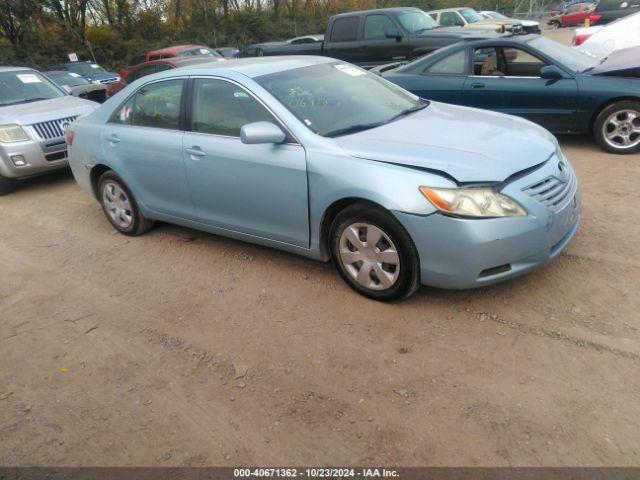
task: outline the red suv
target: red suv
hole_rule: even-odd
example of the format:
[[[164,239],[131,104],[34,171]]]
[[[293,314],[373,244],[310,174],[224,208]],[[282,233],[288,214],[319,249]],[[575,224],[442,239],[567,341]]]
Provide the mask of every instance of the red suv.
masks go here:
[[[177,68],[184,66],[200,63],[204,63],[226,61],[226,59],[221,57],[208,55],[187,57],[176,57],[144,62],[124,70],[120,71],[120,81],[113,83],[107,85],[106,97],[111,97],[128,85],[139,78],[166,70]]]

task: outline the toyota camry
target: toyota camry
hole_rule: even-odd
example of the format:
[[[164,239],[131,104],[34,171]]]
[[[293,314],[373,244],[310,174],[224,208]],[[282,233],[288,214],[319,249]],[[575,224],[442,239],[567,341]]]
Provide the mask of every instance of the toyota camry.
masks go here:
[[[426,101],[368,71],[333,59],[309,56],[256,58],[170,70],[135,81],[88,116],[72,124],[67,133],[71,168],[78,183],[99,201],[108,221],[122,234],[139,235],[150,229],[155,221],[163,221],[277,248],[323,261],[333,261],[346,283],[369,298],[388,301],[408,296],[422,284],[453,289],[479,287],[510,278],[547,264],[566,247],[580,225],[580,196],[575,173],[550,132],[524,119],[487,111]]]

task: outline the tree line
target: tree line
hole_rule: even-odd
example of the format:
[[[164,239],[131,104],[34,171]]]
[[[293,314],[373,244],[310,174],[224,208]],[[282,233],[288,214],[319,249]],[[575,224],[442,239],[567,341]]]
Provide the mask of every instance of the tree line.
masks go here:
[[[45,68],[54,63],[68,60],[68,53],[75,52],[80,59],[94,59],[107,68],[115,69],[125,67],[132,58],[149,50],[182,43],[192,43],[218,47],[231,46],[240,48],[251,43],[284,39],[304,34],[323,33],[329,16],[345,11],[396,6],[413,6],[426,9],[460,6],[456,0],[0,0],[0,64],[23,65],[38,68]],[[461,0],[460,4],[480,8],[510,10],[516,0]]]

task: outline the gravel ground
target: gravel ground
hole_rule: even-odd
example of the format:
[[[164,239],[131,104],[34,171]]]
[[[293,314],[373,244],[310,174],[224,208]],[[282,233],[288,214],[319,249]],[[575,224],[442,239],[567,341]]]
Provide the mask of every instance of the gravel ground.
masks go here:
[[[640,228],[637,218],[639,164],[636,158],[604,154],[586,138],[568,138],[561,141],[582,182],[585,223],[568,249],[550,266],[518,279],[483,290],[456,292],[424,288],[402,304],[388,305],[369,301],[347,288],[332,267],[292,255],[170,225],[161,225],[140,238],[127,238],[113,231],[96,203],[78,187],[68,173],[28,180],[19,191],[0,200],[0,465],[198,465],[285,464],[514,465],[638,465],[640,461],[640,328],[638,286],[640,282]]]

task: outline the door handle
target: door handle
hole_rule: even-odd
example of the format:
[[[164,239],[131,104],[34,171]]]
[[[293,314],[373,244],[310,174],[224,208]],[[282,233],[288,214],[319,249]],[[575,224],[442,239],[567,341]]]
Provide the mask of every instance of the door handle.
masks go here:
[[[189,154],[193,159],[198,159],[207,155],[201,148],[197,146],[193,146],[193,147],[184,149],[186,150],[184,151]]]
[[[120,142],[121,141],[119,137],[115,134],[112,134],[107,137],[107,141],[112,144],[116,144]]]
[[[485,84],[481,83],[472,83],[471,86],[472,89],[481,89],[485,87]]]

